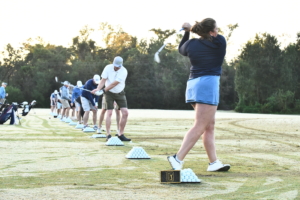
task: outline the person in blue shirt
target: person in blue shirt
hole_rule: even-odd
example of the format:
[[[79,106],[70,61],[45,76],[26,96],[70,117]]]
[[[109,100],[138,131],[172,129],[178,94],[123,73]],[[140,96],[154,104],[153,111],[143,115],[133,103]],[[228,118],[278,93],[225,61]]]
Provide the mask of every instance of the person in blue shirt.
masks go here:
[[[80,111],[81,107],[80,103],[76,101],[77,98],[81,96],[82,90],[80,90],[84,87],[83,86],[81,81],[77,81],[77,83],[76,87],[74,87],[72,95],[71,104],[72,107],[75,103],[76,112],[76,116],[78,121],[78,125],[79,124],[83,123],[81,122],[81,118]]]
[[[4,104],[5,102],[5,100],[8,95],[8,92],[7,94],[5,89],[7,85],[7,83],[3,82],[2,81],[2,86],[0,88],[0,104]]]
[[[186,96],[186,103],[190,103],[193,107],[196,113],[195,123],[191,129],[186,134],[179,150],[176,154],[167,158],[171,166],[175,170],[181,170],[183,166],[183,160],[191,149],[199,139],[202,136],[203,143],[210,163],[206,171],[228,171],[231,165],[225,164],[218,160],[216,153],[214,131],[215,115],[219,101],[219,87],[222,64],[226,53],[226,41],[224,37],[218,34],[218,28],[215,20],[211,18],[206,18],[200,22],[196,22],[193,27],[188,23],[184,23],[183,26],[185,33],[179,46],[179,53],[189,58],[191,64],[189,80],[187,81]],[[190,39],[189,41],[190,31],[199,35],[201,38]]]
[[[68,90],[70,83],[68,81],[64,81],[64,85],[60,88],[61,90],[61,99],[60,99],[62,106],[62,117],[61,121],[64,121],[69,120],[69,114],[70,106],[69,101],[71,101],[70,97],[69,96],[69,88]]]
[[[56,90],[50,95],[50,99],[51,113],[49,114],[54,115],[56,115],[55,111],[57,102],[57,97],[58,91]]]
[[[88,125],[89,113],[91,110],[93,113],[93,120],[94,130],[97,130],[98,128],[96,124],[97,118],[98,102],[99,98],[100,97],[95,95],[90,92],[89,91],[91,91],[95,90],[100,82],[100,77],[97,73],[93,78],[88,80],[83,87],[85,89],[90,90],[88,91],[87,91],[83,90],[82,89],[81,99],[82,107],[85,113],[84,114],[83,119],[84,129],[89,126]]]

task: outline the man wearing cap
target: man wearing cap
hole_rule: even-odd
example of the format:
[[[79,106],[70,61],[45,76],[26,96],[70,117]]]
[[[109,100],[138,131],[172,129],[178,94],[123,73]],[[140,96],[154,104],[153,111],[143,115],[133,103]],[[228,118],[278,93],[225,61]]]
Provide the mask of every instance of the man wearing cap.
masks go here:
[[[107,106],[106,128],[107,134],[107,140],[111,137],[110,130],[111,122],[111,118],[114,107],[114,100],[120,108],[122,115],[119,124],[120,129],[118,133],[118,138],[122,141],[131,141],[131,139],[125,137],[124,132],[128,116],[127,102],[124,90],[125,86],[125,82],[128,74],[127,69],[123,65],[123,59],[118,56],[114,58],[113,64],[107,65],[104,69],[102,73],[102,79],[98,86],[98,88],[92,92],[94,93],[99,90],[102,90],[104,94]],[[105,85],[105,89],[102,89],[104,86]]]
[[[0,88],[0,104],[4,104],[5,103],[5,99],[8,95],[8,92],[7,94],[5,89],[7,85],[7,83],[3,82],[2,81],[2,86]]]
[[[76,115],[78,122],[78,124],[81,124],[81,117],[80,112],[81,106],[79,102],[77,102],[78,97],[80,97],[82,92],[83,91],[79,88],[83,88],[82,82],[81,81],[77,81],[77,85],[76,86],[73,90],[71,104],[72,107],[74,103],[75,105],[76,111]]]
[[[50,99],[51,113],[51,115],[55,115],[54,111],[55,111],[56,106],[57,102],[57,97],[58,91],[56,90],[51,94]]]
[[[81,104],[84,111],[85,112],[83,118],[84,130],[87,126],[88,128],[88,124],[89,114],[91,110],[93,113],[93,120],[94,130],[97,130],[98,128],[96,124],[97,118],[97,112],[99,96],[97,96],[89,92],[95,90],[100,82],[100,77],[97,73],[93,78],[88,80],[83,87],[85,89],[89,90],[89,91],[87,91],[83,90],[81,96]]]
[[[68,81],[64,81],[64,83],[62,84],[64,84],[61,88],[61,99],[60,99],[62,106],[63,111],[62,112],[62,116],[61,121],[64,121],[68,119],[69,118],[69,114],[70,106],[68,101],[72,100],[69,97],[69,93],[68,86],[69,88],[69,83]]]

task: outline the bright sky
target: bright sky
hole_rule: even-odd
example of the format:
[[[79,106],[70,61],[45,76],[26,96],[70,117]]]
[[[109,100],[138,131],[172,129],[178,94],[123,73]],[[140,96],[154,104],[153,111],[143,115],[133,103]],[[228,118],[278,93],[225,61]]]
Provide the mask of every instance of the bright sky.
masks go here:
[[[217,0],[213,1],[189,0],[117,0],[13,0],[0,0],[0,51],[4,50],[5,45],[9,43],[16,47],[29,38],[35,38],[40,35],[45,41],[53,44],[67,46],[71,44],[72,37],[78,36],[80,30],[84,25],[88,25],[93,28],[98,29],[100,22],[107,22],[113,25],[120,25],[126,32],[139,38],[149,38],[154,35],[148,31],[152,28],[173,29],[179,29],[184,22],[188,22],[193,23],[207,17],[211,17],[215,19],[219,27],[224,29],[226,25],[238,23],[240,27],[235,30],[233,34],[227,49],[227,59],[231,59],[238,54],[238,50],[250,39],[254,37],[256,33],[262,33],[267,32],[276,36],[280,36],[279,41],[285,44],[296,41],[296,33],[300,31],[300,17],[299,12],[300,4],[300,0],[286,0],[282,1],[270,0]],[[101,36],[95,32],[93,39],[100,43]]]

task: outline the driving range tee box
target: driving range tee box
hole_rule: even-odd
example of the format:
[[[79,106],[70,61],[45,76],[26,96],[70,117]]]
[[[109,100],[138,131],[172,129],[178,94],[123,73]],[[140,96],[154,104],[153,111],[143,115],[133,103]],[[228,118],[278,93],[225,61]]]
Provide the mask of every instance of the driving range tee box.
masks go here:
[[[76,129],[83,129],[84,127],[84,125],[82,124],[77,124],[75,128]]]
[[[189,169],[177,170],[173,170],[161,171],[161,183],[201,183],[201,181],[196,175],[193,171],[192,169],[188,168]]]
[[[200,183],[201,181],[196,175],[193,171],[192,169],[188,168],[189,169],[185,169],[181,170],[181,183]]]
[[[89,137],[91,138],[106,138],[106,135],[104,134],[93,134],[93,135]]]
[[[71,123],[73,121],[69,118],[68,118],[63,122],[67,123]]]
[[[94,129],[90,127],[86,127],[83,131],[84,132],[95,132],[95,130]]]
[[[150,159],[150,157],[142,147],[133,147],[125,157],[129,159]]]
[[[76,126],[78,124],[75,122],[70,122],[69,125],[72,126]]]
[[[124,146],[124,143],[117,137],[111,137],[105,144],[105,145],[110,146]]]

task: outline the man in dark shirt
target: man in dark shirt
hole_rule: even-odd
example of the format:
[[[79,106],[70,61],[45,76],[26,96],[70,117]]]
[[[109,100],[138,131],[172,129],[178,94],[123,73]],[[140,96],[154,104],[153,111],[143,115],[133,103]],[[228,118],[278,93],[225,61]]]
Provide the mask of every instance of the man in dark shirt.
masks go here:
[[[97,118],[97,112],[99,96],[97,96],[88,91],[83,90],[81,96],[81,101],[83,109],[85,112],[83,118],[83,120],[84,128],[88,127],[88,124],[89,114],[91,110],[93,113],[93,120],[94,130],[97,130],[98,128],[96,124]],[[85,89],[92,91],[97,88],[99,83],[100,83],[100,76],[96,74],[97,75],[94,75],[93,79],[90,79],[85,83],[84,88]]]

